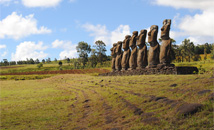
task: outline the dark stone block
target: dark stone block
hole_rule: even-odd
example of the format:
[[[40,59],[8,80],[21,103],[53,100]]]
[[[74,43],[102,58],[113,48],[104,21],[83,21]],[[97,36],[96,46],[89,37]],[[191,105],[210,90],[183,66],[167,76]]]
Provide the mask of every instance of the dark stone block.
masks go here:
[[[198,73],[198,68],[196,67],[190,67],[186,66],[188,67],[176,67],[177,74],[193,74],[195,73],[193,72]]]

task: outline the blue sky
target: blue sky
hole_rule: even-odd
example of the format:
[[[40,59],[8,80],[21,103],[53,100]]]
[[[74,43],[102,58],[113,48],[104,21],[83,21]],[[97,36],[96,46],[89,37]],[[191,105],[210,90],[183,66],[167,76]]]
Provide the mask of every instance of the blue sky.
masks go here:
[[[116,42],[124,39],[125,35],[130,34],[134,31],[139,31],[146,28],[149,32],[149,27],[152,25],[159,25],[159,33],[164,19],[172,19],[172,21],[170,37],[176,40],[179,45],[185,38],[189,38],[195,44],[214,43],[214,8],[213,10],[214,0],[133,0],[0,0],[0,60],[7,59],[11,61],[25,60],[27,58],[40,59],[46,59],[49,57],[53,60],[54,58],[63,59],[65,56],[70,58],[77,57],[76,46],[80,41],[84,41],[92,46],[96,40],[103,40],[107,46],[107,55],[109,55],[112,44]]]

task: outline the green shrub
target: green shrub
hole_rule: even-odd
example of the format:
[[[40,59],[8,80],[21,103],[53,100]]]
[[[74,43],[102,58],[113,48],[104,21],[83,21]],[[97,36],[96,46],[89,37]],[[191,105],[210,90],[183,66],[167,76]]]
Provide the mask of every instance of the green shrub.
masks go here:
[[[43,63],[38,63],[40,64],[37,64],[38,69],[39,68],[43,67]]]

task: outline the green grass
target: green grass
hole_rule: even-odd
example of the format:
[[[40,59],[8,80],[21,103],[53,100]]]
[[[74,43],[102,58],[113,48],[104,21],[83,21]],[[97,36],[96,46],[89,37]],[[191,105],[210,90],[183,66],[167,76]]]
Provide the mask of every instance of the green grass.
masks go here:
[[[210,94],[214,92],[213,76],[213,61],[208,62],[196,62],[176,63],[177,66],[181,66],[190,65],[199,67],[206,70],[205,74],[185,75],[147,75],[125,76],[110,76],[102,77],[95,73],[82,75],[78,74],[50,75],[4,75],[0,76],[0,106],[1,110],[0,117],[0,130],[6,130],[39,129],[43,130],[50,129],[81,129],[85,128],[93,130],[99,130],[115,128],[136,130],[143,129],[213,129],[214,124],[213,119],[213,100],[209,99]],[[202,109],[196,113],[187,117],[179,116],[175,110],[185,102],[188,103],[198,103],[203,105]],[[178,101],[179,103],[173,107],[160,101],[149,101],[152,95],[158,97],[166,97],[169,99]],[[16,68],[17,70],[34,69],[35,65],[23,66],[25,67]],[[135,115],[134,112],[137,107],[142,110],[144,114],[140,115]],[[198,92],[203,90],[210,90],[212,91],[199,96]],[[154,118],[159,120],[156,122],[149,121],[149,123],[145,121]],[[148,117],[142,115],[148,113],[153,113]],[[45,67],[53,67],[55,64],[49,64]],[[178,85],[174,87],[169,87],[173,84]]]
[[[190,75],[152,75],[130,76],[121,76],[103,77],[87,75],[59,75],[40,80],[24,80],[18,81],[10,80],[0,81],[1,87],[1,129],[21,130],[22,129],[77,129],[86,128],[95,130],[99,129],[117,128],[130,129],[201,129],[207,127],[204,129],[213,128],[213,102],[207,99],[211,92],[203,95],[198,95],[197,93],[202,90],[208,89],[213,91],[213,82],[212,73],[204,73],[206,74]],[[191,103],[199,103],[204,105],[202,111],[190,116],[179,118],[176,114],[176,110],[178,106],[174,108],[169,108],[169,105],[166,105],[160,102],[144,102],[150,99],[149,97],[136,95],[133,93],[138,93],[142,95],[147,95],[164,96],[170,99]],[[142,109],[144,113],[153,112],[155,117],[160,121],[156,124],[148,124],[143,122],[143,120],[148,118],[133,114],[133,109],[121,99],[124,99],[138,108]],[[171,84],[177,84],[176,88],[170,87]]]
[[[5,76],[0,76],[0,80],[32,80],[41,79],[48,78],[52,76],[55,76],[53,75],[3,75]]]

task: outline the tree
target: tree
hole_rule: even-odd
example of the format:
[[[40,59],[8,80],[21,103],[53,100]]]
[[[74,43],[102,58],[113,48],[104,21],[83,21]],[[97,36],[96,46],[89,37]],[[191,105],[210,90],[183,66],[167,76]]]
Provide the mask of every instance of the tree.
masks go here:
[[[45,63],[45,59],[42,59],[42,63],[44,64]]]
[[[208,59],[207,58],[207,45],[205,43],[204,52],[204,60]]]
[[[49,63],[51,62],[51,60],[48,56],[48,59],[46,59],[46,62]]]
[[[5,66],[9,65],[9,63],[7,59],[3,59],[4,65]]]
[[[83,42],[79,42],[77,47],[76,48],[77,52],[79,55],[80,62],[83,64],[83,69],[88,61],[88,55],[91,51],[91,47],[92,46],[88,45],[88,43],[81,41]]]
[[[211,55],[210,53],[211,59],[214,59],[214,42],[212,45]]]
[[[39,59],[36,59],[35,62],[35,64],[39,64],[40,63]]]
[[[34,64],[35,63],[33,59],[31,57],[29,61],[28,59],[28,63],[30,64]]]
[[[38,63],[40,64],[37,64],[38,69],[39,68],[43,67],[43,63]]]
[[[190,63],[190,60],[195,53],[194,52],[194,46],[193,42],[190,42],[190,39],[184,39],[184,41],[182,41],[182,45],[180,46],[182,58],[182,63],[183,61],[183,59],[187,57],[188,56],[189,57],[188,60]]]
[[[59,61],[58,65],[59,63],[59,66],[62,66],[62,61]]]
[[[70,59],[69,58],[66,59],[68,64],[69,62],[70,64]]]
[[[96,55],[96,51],[97,50],[93,49],[91,51],[91,56],[89,58],[90,64],[91,62],[91,67],[95,68],[97,64],[98,59]]]
[[[107,50],[106,51],[106,46],[104,42],[100,40],[96,41],[94,46],[96,50],[98,61],[101,65],[103,62],[104,61],[108,58],[107,57],[105,53]]]

